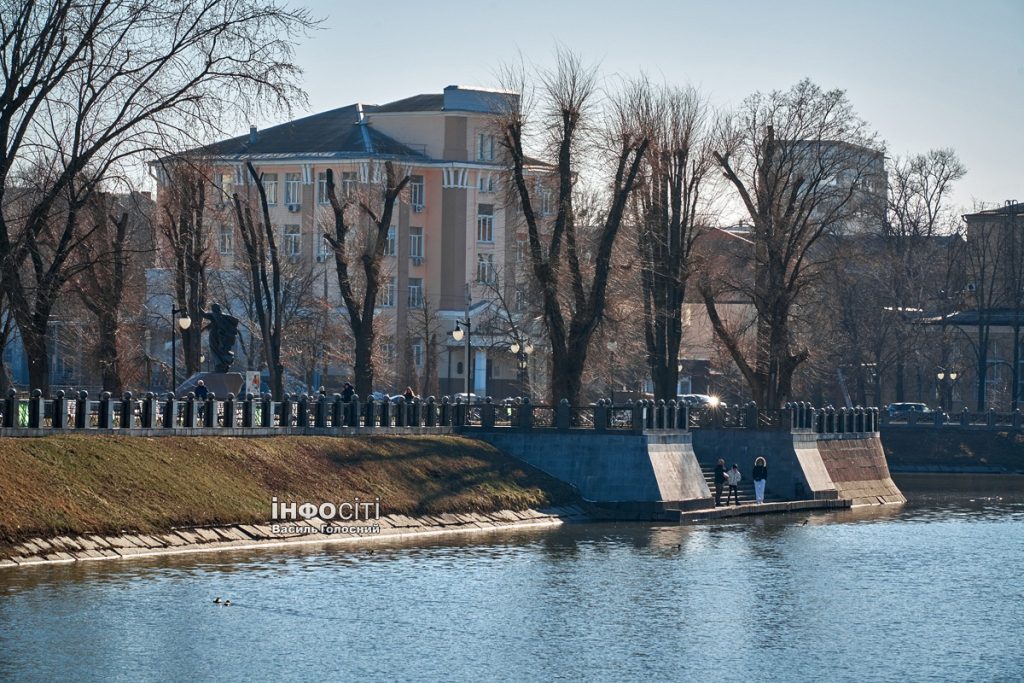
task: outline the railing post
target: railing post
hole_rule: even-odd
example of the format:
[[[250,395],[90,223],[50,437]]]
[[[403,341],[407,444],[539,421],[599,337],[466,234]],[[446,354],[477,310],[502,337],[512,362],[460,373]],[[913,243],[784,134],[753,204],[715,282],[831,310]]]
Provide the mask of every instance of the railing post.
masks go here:
[[[274,402],[271,393],[262,393],[261,400],[260,426],[264,428],[270,428],[274,426],[273,422],[274,418]]]
[[[745,407],[745,427],[748,429],[759,429],[758,408],[756,402],[750,400]]]
[[[348,414],[346,421],[346,426],[357,428],[360,426],[360,418],[361,414],[360,409],[362,405],[358,394],[353,394],[347,406]]]
[[[109,392],[103,391],[100,397],[98,415],[98,427],[101,429],[113,429],[113,400]]]
[[[798,404],[787,402],[780,411],[780,429],[785,431],[792,432],[795,428],[799,428],[800,420],[800,410]]]
[[[296,425],[297,427],[304,428],[309,426],[309,411],[308,398],[306,394],[302,392],[297,401],[297,416]]]
[[[655,424],[655,406],[653,401],[644,399],[642,402],[644,406],[645,426],[648,429],[653,429]]]
[[[314,421],[315,428],[327,428],[328,404],[329,400],[327,394],[320,394],[318,397],[315,409],[316,411]]]
[[[410,419],[411,426],[420,427],[423,421],[422,410],[425,402],[418,397],[413,399],[411,407],[409,408],[411,415],[411,421]]]
[[[331,427],[336,429],[340,427],[345,423],[344,416],[344,405],[341,394],[335,393],[332,398],[330,406],[331,408]]]
[[[937,427],[941,427],[945,421],[945,413],[940,409],[933,414],[933,425]]]
[[[184,399],[183,423],[183,427],[187,429],[196,429],[198,418],[197,401],[194,392],[187,392]]]
[[[379,405],[380,411],[380,427],[388,428],[392,426],[391,411],[392,404],[390,399],[385,394],[385,398],[381,400]]]
[[[518,412],[518,427],[525,430],[529,430],[533,428],[533,410],[534,408],[532,403],[528,397],[523,397]]]
[[[481,427],[488,430],[493,430],[495,423],[495,406],[492,397],[489,396],[485,398],[485,402],[481,408]]]
[[[285,393],[282,398],[280,405],[279,426],[283,428],[288,428],[292,426],[292,398],[289,393]]]
[[[678,427],[685,431],[689,431],[690,427],[690,407],[688,403],[684,402],[680,405],[679,418],[679,422]]]
[[[461,396],[456,396],[455,402],[452,406],[452,425],[457,427],[461,426],[465,426],[466,407]]]
[[[217,409],[218,403],[214,392],[209,392],[206,399],[203,415],[203,426],[206,428],[212,428],[217,426]]]
[[[645,425],[643,400],[641,399],[634,402],[627,402],[631,410],[631,421],[632,431],[635,433],[643,433]]]
[[[19,427],[17,390],[10,388],[4,400],[4,427]]]
[[[437,419],[436,408],[436,400],[434,396],[429,396],[425,405],[425,425],[428,427],[432,427],[436,426]]]
[[[964,427],[969,426],[969,412],[967,407],[965,406],[962,410],[960,417],[960,425]]]
[[[166,429],[171,429],[176,427],[178,412],[178,402],[173,392],[169,392],[165,398],[165,402],[162,406],[161,414],[162,422],[161,426]]]
[[[996,413],[994,409],[990,408],[986,416],[986,423],[988,427],[994,427],[996,423]]]
[[[440,426],[451,426],[452,422],[451,407],[449,396],[443,396],[440,407]]]
[[[367,399],[364,408],[363,414],[364,426],[368,428],[372,428],[376,426],[376,417],[375,413],[376,409],[375,402],[371,394]]]
[[[44,399],[42,397],[42,392],[39,388],[31,391],[31,396],[28,406],[28,427],[34,429],[38,429],[42,428],[45,411]]]
[[[1012,428],[1018,431],[1021,427],[1021,416],[1022,414],[1020,409],[1016,409],[1012,415]]]
[[[255,404],[254,395],[248,391],[243,399],[242,408],[242,424],[243,428],[251,428],[255,427]]]
[[[223,404],[223,410],[222,427],[226,429],[234,429],[236,425],[236,417],[235,396],[233,393],[229,392]]]
[[[608,405],[605,403],[605,399],[599,399],[596,404],[594,410],[594,429],[598,432],[603,432],[607,431],[609,419],[608,415],[609,411]]]
[[[556,406],[555,419],[555,425],[557,430],[562,431],[568,431],[570,427],[571,408],[566,398],[562,398]]]
[[[394,427],[404,427],[406,424],[406,400],[404,396],[400,396],[398,399],[398,403],[392,404],[394,408]]]
[[[145,429],[151,429],[155,428],[157,410],[157,406],[155,396],[152,392],[147,392],[144,396],[141,403],[141,427]]]
[[[58,390],[52,402],[52,418],[51,425],[53,429],[64,429],[68,427],[68,401],[63,390]]]
[[[133,397],[131,392],[125,392],[123,395],[120,408],[120,422],[119,427],[122,429],[131,429],[135,427]]]

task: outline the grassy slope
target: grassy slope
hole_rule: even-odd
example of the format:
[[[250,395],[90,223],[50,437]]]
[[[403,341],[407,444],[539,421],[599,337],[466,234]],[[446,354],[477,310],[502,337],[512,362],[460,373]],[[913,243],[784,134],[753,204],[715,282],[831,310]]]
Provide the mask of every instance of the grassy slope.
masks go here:
[[[169,437],[153,438],[72,435],[0,440],[0,544],[30,537],[74,533],[154,532],[178,526],[261,522],[269,520],[272,495],[285,501],[336,502],[381,498],[381,513],[419,514],[525,508],[569,501],[573,496],[566,486],[480,442],[454,437],[374,437],[370,438],[284,437],[253,439],[214,437]]]

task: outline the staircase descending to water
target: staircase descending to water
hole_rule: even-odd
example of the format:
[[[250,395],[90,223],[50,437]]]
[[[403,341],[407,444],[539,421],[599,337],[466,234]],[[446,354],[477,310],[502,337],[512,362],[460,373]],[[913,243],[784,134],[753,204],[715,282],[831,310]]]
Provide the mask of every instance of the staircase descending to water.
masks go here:
[[[755,497],[753,480],[745,473],[739,484],[738,491],[740,504],[751,504],[755,502]],[[714,465],[701,465],[702,473],[713,498],[715,489],[714,478]],[[723,485],[722,504],[725,505],[727,496],[729,491],[728,484]],[[770,486],[765,493],[765,500],[782,500],[779,498],[770,496]]]

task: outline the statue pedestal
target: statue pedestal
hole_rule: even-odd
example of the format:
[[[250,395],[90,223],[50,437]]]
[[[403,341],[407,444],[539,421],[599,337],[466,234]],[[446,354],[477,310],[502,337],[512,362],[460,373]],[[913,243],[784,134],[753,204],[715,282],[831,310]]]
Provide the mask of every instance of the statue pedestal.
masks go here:
[[[243,374],[232,372],[225,373],[207,372],[199,372],[190,377],[177,387],[174,394],[180,398],[190,392],[195,392],[199,380],[203,380],[205,385],[209,392],[214,394],[217,399],[224,400],[230,392],[238,397],[244,383]]]

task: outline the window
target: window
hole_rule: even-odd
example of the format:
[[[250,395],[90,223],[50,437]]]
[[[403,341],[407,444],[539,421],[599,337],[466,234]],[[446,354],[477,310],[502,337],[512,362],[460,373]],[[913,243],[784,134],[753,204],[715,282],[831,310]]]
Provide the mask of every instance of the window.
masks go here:
[[[493,174],[485,172],[480,172],[478,182],[478,192],[493,193],[495,190],[495,183]]]
[[[494,254],[478,254],[477,263],[477,283],[490,284],[495,282],[494,258]]]
[[[321,262],[327,260],[333,253],[333,249],[325,235],[321,235],[318,244],[316,259]]]
[[[527,299],[526,292],[521,288],[517,288],[515,292],[514,310],[518,313],[521,313],[525,311],[527,307],[526,303]]]
[[[350,196],[356,193],[358,181],[358,174],[355,172],[342,172],[342,192],[344,196]]]
[[[424,243],[423,228],[421,227],[410,227],[410,258],[415,260],[423,258]]]
[[[493,234],[494,230],[494,204],[478,204],[477,229],[477,242],[493,242],[494,238]]]
[[[422,367],[423,363],[423,342],[422,338],[417,338],[413,343],[412,347],[413,359],[416,367]]]
[[[268,205],[273,206],[278,203],[278,175],[276,174],[263,174],[262,178],[262,182],[266,196]]]
[[[410,308],[423,308],[423,282],[422,278],[409,278],[408,283],[408,304]]]
[[[233,185],[234,173],[222,173],[216,182],[218,188],[222,194],[218,199],[218,201],[225,201],[230,198],[233,192]]]
[[[417,212],[422,211],[425,205],[425,190],[424,179],[422,175],[411,175],[409,185],[410,201],[413,211]]]
[[[396,285],[394,277],[385,277],[382,282],[382,286],[379,295],[379,305],[382,307],[391,307],[395,306],[396,294]]]
[[[301,175],[297,173],[285,173],[285,204],[293,205],[297,205],[301,203]]]
[[[329,204],[330,201],[328,193],[327,176],[326,172],[319,172],[317,176],[317,187],[318,203],[323,204]]]
[[[221,255],[231,255],[233,252],[233,227],[229,224],[223,224],[219,226],[219,231],[218,250]]]
[[[386,244],[385,245],[384,256],[396,256],[397,250],[396,228],[392,225],[388,231]]]
[[[516,240],[516,263],[523,263],[527,258],[529,253],[528,248],[528,240],[520,238]]]
[[[545,188],[541,188],[539,194],[540,214],[545,216],[553,214],[553,192],[550,190]]]
[[[382,342],[380,346],[383,359],[388,362],[394,362],[396,355],[395,344],[391,342]]]
[[[477,159],[483,161],[493,161],[495,158],[495,140],[494,136],[486,133],[478,133],[478,155]]]
[[[284,250],[287,257],[296,258],[300,255],[301,240],[300,225],[284,225]]]

